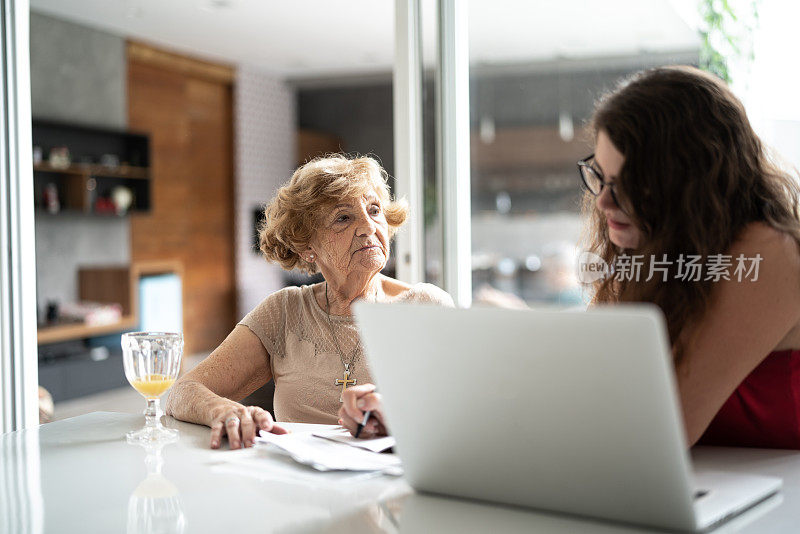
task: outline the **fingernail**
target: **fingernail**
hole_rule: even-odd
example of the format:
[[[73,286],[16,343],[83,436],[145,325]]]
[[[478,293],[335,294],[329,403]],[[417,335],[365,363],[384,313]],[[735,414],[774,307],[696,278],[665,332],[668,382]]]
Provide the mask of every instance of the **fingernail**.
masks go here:
[[[364,408],[366,404],[364,400],[362,399],[357,402],[357,407],[361,409],[363,409]]]

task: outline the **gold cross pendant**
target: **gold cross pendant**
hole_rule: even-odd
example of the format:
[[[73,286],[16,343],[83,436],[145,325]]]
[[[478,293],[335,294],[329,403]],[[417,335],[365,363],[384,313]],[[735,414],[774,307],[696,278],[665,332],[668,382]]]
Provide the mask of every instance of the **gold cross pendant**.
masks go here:
[[[344,379],[335,379],[335,385],[339,386],[341,384],[342,388],[339,401],[341,404],[343,401],[343,394],[349,385],[355,385],[357,381],[356,379],[349,379],[349,373],[350,375],[348,368],[344,372]]]

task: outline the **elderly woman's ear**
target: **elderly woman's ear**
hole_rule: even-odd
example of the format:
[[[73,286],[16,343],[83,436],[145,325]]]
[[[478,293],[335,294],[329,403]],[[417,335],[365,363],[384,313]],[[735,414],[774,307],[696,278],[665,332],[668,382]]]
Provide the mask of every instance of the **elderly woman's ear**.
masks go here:
[[[306,250],[301,253],[300,254],[301,258],[305,261],[309,263],[314,263],[316,260],[316,254],[310,246]]]

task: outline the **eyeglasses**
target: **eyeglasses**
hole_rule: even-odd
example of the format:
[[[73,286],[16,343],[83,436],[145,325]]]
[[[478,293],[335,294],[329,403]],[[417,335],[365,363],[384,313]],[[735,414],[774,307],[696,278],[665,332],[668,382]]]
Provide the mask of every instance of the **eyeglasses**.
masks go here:
[[[583,184],[588,191],[593,195],[597,197],[601,194],[604,187],[608,187],[613,201],[620,210],[625,211],[618,198],[616,191],[616,184],[607,182],[599,171],[593,167],[591,163],[594,158],[594,154],[578,161],[577,163]]]

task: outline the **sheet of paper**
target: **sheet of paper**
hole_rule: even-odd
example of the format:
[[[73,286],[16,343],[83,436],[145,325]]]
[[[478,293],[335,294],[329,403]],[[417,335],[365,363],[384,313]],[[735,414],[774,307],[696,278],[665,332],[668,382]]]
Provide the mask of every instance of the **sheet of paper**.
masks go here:
[[[365,449],[372,452],[378,453],[395,446],[395,438],[388,436],[380,438],[368,439],[354,438],[349,431],[343,428],[330,429],[332,430],[318,431],[313,433],[314,436],[349,445],[355,447]]]
[[[316,438],[311,433],[276,435],[262,431],[255,441],[257,445],[276,447],[282,450],[296,461],[321,471],[340,470],[363,471],[379,471],[389,474],[397,475],[402,474],[400,459],[395,454],[381,454],[324,439]]]
[[[343,428],[339,425],[318,424],[283,422],[278,422],[277,424],[293,433],[304,433],[321,432]]]

